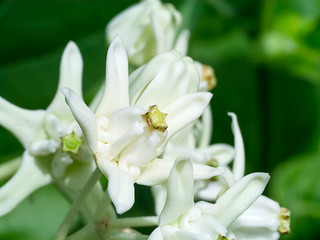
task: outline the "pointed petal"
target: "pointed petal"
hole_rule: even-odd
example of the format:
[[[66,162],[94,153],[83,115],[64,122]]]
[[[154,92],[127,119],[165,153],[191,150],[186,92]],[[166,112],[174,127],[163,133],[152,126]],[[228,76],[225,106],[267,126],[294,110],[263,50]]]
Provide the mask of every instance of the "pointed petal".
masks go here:
[[[218,219],[223,226],[227,227],[247,209],[251,206],[262,193],[270,177],[268,173],[253,173],[242,178],[237,182],[230,188],[217,200],[212,212],[209,214]]]
[[[107,176],[108,180],[108,192],[118,214],[121,214],[129,210],[133,205],[135,200],[134,195],[134,179],[127,173],[118,168],[117,166],[112,163],[104,161],[103,163],[98,160],[98,165],[101,171]]]
[[[126,51],[124,47],[123,43],[120,37],[116,35],[110,45],[107,56],[106,71],[106,83],[104,92],[96,113],[99,115],[103,115],[107,116],[120,108],[124,108],[129,106],[128,74],[128,61]]]
[[[168,132],[167,141],[178,131],[186,126],[196,119],[201,116],[201,115],[212,98],[212,94],[203,92],[201,93],[194,93],[186,95],[180,98],[165,108],[161,111],[168,114],[166,120],[168,127]]]
[[[182,31],[178,37],[178,39],[176,41],[174,48],[174,50],[178,51],[182,56],[186,56],[187,54],[188,48],[188,44],[190,36],[190,31],[187,29],[186,29]]]
[[[201,127],[202,131],[201,133],[201,137],[199,141],[199,148],[203,148],[209,146],[211,141],[212,135],[212,128],[213,124],[212,117],[212,113],[210,105],[208,105],[203,114],[201,117],[201,121],[202,125]]]
[[[30,154],[26,151],[23,156],[22,164],[19,169],[16,173],[5,185],[0,188],[0,216],[7,214],[23,200],[33,192],[39,188],[49,184],[52,180],[51,176],[49,173],[49,165],[43,162],[49,162],[47,161],[40,161],[29,155]]]
[[[168,179],[170,171],[175,162],[165,159],[160,159],[158,158],[149,163],[141,172],[140,178],[135,182],[142,185],[153,186],[158,184],[162,184]],[[212,177],[217,176],[223,175],[224,178],[226,174],[223,168],[215,168],[201,164],[192,163],[193,168],[193,173],[194,179],[208,179]]]
[[[62,119],[67,119],[72,122],[74,119],[70,110],[66,104],[63,96],[60,91],[61,88],[69,88],[76,92],[82,99],[82,77],[83,63],[80,51],[77,46],[74,42],[70,41],[66,47],[63,53],[60,66],[60,74],[59,83],[57,91],[53,100],[47,110]]]
[[[169,50],[165,48],[167,47],[166,44],[167,40],[165,35],[164,30],[158,18],[158,14],[157,14],[155,9],[152,9],[150,12],[150,16],[152,24],[152,29],[154,32],[156,44],[156,54],[158,54],[167,50]]]
[[[234,148],[231,146],[227,144],[213,144],[208,147],[203,149],[203,151],[211,157],[218,161],[218,166],[226,166],[230,163],[234,156]]]
[[[245,156],[244,145],[240,129],[238,124],[237,117],[234,113],[228,113],[228,115],[232,117],[232,127],[234,135],[235,147],[235,156],[233,166],[233,173],[235,177],[236,181],[237,180],[244,176],[245,166]]]
[[[69,106],[74,116],[74,117],[80,126],[89,147],[92,152],[95,153],[96,151],[97,144],[98,140],[97,133],[97,121],[95,116],[93,113],[87,106],[79,96],[72,90],[67,88],[62,88],[64,89],[60,89],[66,98],[67,103]]]
[[[24,148],[28,148],[31,143],[33,142],[36,137],[41,137],[41,135],[44,135],[43,130],[43,119],[46,111],[40,110],[29,110],[23,109],[12,104],[1,97],[0,98],[0,124],[14,135],[22,144]]]
[[[194,203],[193,188],[193,173],[192,164],[190,160],[178,159],[175,163],[169,174],[168,183],[167,190],[168,188],[167,199],[164,208],[161,213],[159,220],[159,225],[162,226],[170,223],[178,218],[182,214],[188,210],[192,207]]]

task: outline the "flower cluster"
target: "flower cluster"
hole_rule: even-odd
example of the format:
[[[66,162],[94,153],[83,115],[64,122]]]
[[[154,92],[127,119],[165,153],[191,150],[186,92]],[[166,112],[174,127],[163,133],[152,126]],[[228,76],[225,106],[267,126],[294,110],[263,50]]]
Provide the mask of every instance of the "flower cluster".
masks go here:
[[[186,56],[189,35],[187,29],[177,34],[182,20],[180,13],[170,4],[163,4],[158,0],[144,0],[116,16],[106,27],[106,38],[110,44],[107,55],[105,84],[89,108],[83,100],[81,94],[82,58],[77,46],[71,41],[67,46],[61,59],[59,86],[53,101],[46,110],[27,110],[17,107],[0,97],[0,124],[13,133],[25,148],[21,165],[16,173],[0,190],[0,216],[8,213],[33,191],[52,182],[74,202],[66,218],[58,232],[57,239],[65,239],[74,217],[80,208],[85,225],[76,235],[78,239],[135,239],[168,240],[197,239],[201,240],[232,239],[278,239],[280,235],[289,232],[289,211],[279,207],[278,203],[262,195],[269,178],[268,173],[254,173],[244,176],[245,157],[243,142],[236,114],[230,113],[235,142],[235,147],[225,144],[210,144],[212,119],[209,103],[212,97],[210,91],[216,83],[213,69]],[[154,197],[156,216],[125,218],[118,216],[128,211],[135,203],[135,184],[150,186]],[[133,227],[156,226],[150,235],[139,234]],[[98,180],[103,175],[107,178],[108,184],[105,190]],[[136,68],[129,73],[129,66]],[[233,160],[233,168],[228,166]]]

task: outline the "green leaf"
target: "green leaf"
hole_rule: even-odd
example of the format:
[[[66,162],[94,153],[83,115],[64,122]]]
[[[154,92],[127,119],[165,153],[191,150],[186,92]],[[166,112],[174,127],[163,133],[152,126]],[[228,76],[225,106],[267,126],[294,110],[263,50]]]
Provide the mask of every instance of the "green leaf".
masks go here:
[[[0,239],[7,240],[11,239],[18,240],[33,240],[54,239],[57,230],[69,208],[69,204],[65,198],[52,186],[48,186],[39,190],[26,199],[13,210],[12,212],[5,216],[0,218]]]
[[[320,225],[320,176],[319,172],[320,166],[320,152],[311,153],[302,155],[287,160],[287,162],[279,165],[271,175],[272,176],[270,184],[272,196],[275,200],[279,201],[279,203],[290,210],[292,218],[291,221],[292,226],[291,229],[292,232],[288,239],[314,239],[318,230],[316,227]]]

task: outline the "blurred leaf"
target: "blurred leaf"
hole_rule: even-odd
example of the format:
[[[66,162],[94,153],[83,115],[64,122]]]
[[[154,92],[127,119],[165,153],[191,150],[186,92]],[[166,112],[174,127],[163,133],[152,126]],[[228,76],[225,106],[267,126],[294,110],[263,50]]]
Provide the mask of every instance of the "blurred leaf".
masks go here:
[[[0,218],[0,240],[6,240],[10,239],[19,240],[39,240],[54,239],[57,230],[69,208],[69,204],[57,190],[52,186],[48,186],[37,191],[15,208],[12,212],[5,216]]]
[[[272,197],[278,201],[282,205],[290,210],[292,214],[292,232],[291,236],[288,236],[288,239],[313,239],[319,231],[315,226],[319,226],[320,222],[320,176],[319,172],[320,166],[320,151],[308,154],[300,155],[288,160],[286,163],[280,164],[272,174],[271,185],[271,189]]]
[[[272,0],[265,1],[262,24],[263,26],[263,31],[261,34],[260,42],[263,54],[262,59],[271,67],[279,69],[285,69],[293,75],[300,78],[314,82],[318,84],[320,83],[320,2],[316,0],[301,1],[295,0],[287,0],[281,1]]]

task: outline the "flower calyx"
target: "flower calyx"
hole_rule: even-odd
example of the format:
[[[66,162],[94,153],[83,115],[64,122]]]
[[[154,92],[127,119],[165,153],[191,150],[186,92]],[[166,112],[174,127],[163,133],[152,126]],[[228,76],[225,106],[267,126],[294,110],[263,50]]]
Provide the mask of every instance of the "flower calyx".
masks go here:
[[[140,116],[142,116],[142,117],[147,123],[149,127],[150,131],[151,131],[154,129],[164,133],[168,127],[168,126],[165,120],[167,114],[162,113],[158,108],[157,105],[152,105],[154,106],[149,106],[149,111],[146,113]]]
[[[282,235],[290,233],[290,211],[286,208],[282,207],[280,211],[279,217],[280,227],[279,225],[278,230],[280,233]]]
[[[77,136],[73,131],[71,134],[66,135],[61,138],[62,142],[62,148],[63,152],[71,152],[75,154],[77,154],[79,150],[80,145],[83,143],[83,140]]]

